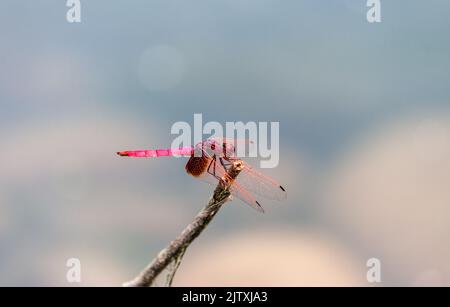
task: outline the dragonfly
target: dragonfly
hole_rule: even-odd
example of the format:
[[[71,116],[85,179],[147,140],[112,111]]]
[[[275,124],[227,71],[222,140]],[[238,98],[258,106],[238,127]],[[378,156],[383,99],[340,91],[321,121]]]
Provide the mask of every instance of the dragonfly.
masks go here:
[[[188,174],[210,184],[215,185],[222,179],[227,177],[227,173],[233,162],[239,159],[243,166],[237,178],[233,180],[229,188],[231,194],[258,211],[264,212],[262,205],[257,199],[260,196],[268,199],[281,201],[287,198],[286,189],[275,180],[254,169],[251,165],[241,160],[236,156],[236,146],[240,144],[248,144],[249,140],[242,140],[244,141],[222,138],[211,138],[198,143],[194,146],[190,146],[177,148],[148,150],[133,150],[116,152],[120,156],[144,158],[148,158],[168,156],[178,156],[190,157],[184,168]]]

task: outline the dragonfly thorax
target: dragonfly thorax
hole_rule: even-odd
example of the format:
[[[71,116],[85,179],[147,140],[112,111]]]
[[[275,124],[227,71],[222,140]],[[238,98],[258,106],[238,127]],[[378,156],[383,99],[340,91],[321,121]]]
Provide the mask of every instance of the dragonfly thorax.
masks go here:
[[[213,139],[209,139],[202,142],[197,145],[194,151],[194,155],[198,157],[202,155],[213,157],[231,157],[235,156],[235,148],[233,144],[225,142],[219,142]]]

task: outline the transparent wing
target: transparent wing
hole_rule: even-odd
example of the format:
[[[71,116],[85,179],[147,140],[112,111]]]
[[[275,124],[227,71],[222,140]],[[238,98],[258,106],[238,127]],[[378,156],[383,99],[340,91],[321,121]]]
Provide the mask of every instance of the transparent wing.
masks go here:
[[[223,178],[228,175],[226,170],[218,160],[212,160],[211,163],[204,172],[200,175],[195,177],[215,187],[218,183],[220,178]],[[230,187],[230,193],[234,196],[240,199],[247,204],[258,211],[265,212],[260,204],[255,198],[253,194],[240,185],[238,181],[235,180]],[[204,155],[207,155],[206,151]],[[239,173],[238,179],[240,175]]]
[[[231,194],[240,199],[247,204],[258,211],[264,213],[264,210],[261,205],[255,198],[252,193],[251,193],[244,188],[237,182],[235,181],[230,188],[230,190]]]
[[[242,170],[237,178],[237,182],[242,188],[252,192],[265,198],[275,200],[284,200],[287,198],[287,194],[283,186],[282,186],[275,180],[257,171],[251,166],[244,162],[244,169]]]

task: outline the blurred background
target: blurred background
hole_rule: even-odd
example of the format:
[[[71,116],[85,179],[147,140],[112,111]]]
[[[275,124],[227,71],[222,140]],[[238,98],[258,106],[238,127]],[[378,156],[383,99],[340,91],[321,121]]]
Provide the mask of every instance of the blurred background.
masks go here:
[[[66,281],[66,259],[80,258],[83,285],[118,285],[136,275],[157,253],[185,227],[208,200],[212,188],[184,174],[185,159],[125,159],[114,155],[117,150],[169,147],[173,139],[169,129],[175,121],[193,122],[193,113],[203,113],[203,121],[280,121],[280,167],[263,171],[279,180],[288,190],[288,201],[281,204],[265,201],[266,214],[260,214],[238,200],[228,203],[200,238],[188,250],[173,285],[368,285],[366,260],[375,257],[381,261],[381,285],[450,285],[450,46],[450,1],[441,0],[419,1],[381,1],[382,23],[371,24],[366,21],[366,0],[316,1],[223,0],[171,1],[81,1],[81,23],[67,23],[65,1],[2,0],[0,10],[0,285],[73,285]]]

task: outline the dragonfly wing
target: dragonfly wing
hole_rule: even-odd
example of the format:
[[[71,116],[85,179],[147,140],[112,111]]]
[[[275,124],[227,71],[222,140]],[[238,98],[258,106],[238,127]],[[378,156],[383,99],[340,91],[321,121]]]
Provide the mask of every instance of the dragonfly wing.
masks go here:
[[[258,211],[264,213],[264,210],[261,205],[254,197],[251,193],[241,186],[240,185],[239,183],[235,181],[231,186],[230,189],[231,194],[235,196],[240,199],[247,204]]]
[[[237,183],[243,188],[256,194],[268,199],[277,200],[283,200],[287,198],[287,194],[284,188],[275,180],[257,171],[248,164],[244,162],[244,169],[242,170],[237,178]]]
[[[226,170],[221,163],[216,160],[210,160],[213,162],[206,169],[203,173],[195,177],[215,187],[218,183],[220,178],[224,178],[228,175]],[[263,212],[264,211],[259,202],[255,199],[253,195],[243,187],[235,180],[234,180],[229,189],[231,194],[236,197],[240,199],[247,204],[258,211]]]

